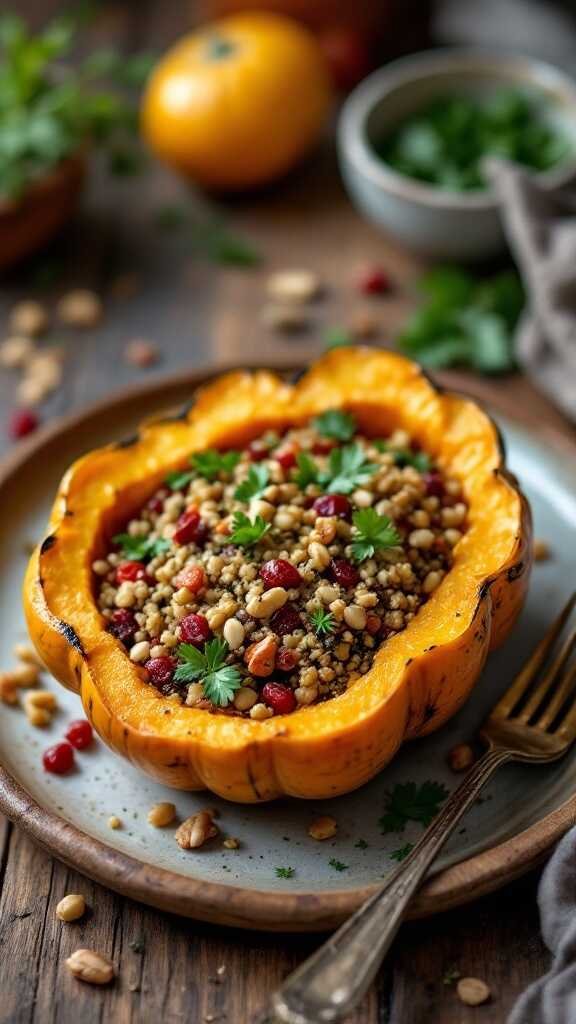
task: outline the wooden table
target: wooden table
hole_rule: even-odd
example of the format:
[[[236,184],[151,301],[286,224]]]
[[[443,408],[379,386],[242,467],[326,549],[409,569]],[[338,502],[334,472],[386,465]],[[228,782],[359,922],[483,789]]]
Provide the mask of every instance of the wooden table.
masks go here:
[[[108,187],[97,174],[81,217],[60,245],[40,264],[12,275],[0,292],[1,317],[17,298],[33,295],[48,301],[72,284],[92,287],[104,297],[106,314],[102,325],[90,333],[52,332],[67,348],[65,384],[41,409],[46,420],[151,373],[227,361],[307,360],[321,347],[326,328],[346,325],[361,303],[351,283],[356,266],[374,259],[386,264],[398,285],[393,297],[370,304],[382,325],[382,341],[392,338],[410,302],[410,284],[420,269],[413,258],[362,222],[348,204],[339,185],[332,148],[328,144],[308,165],[273,191],[227,205],[226,218],[260,248],[265,258],[262,269],[246,271],[210,266],[192,258],[188,229],[161,234],[154,225],[154,213],[162,204],[189,202],[184,187],[155,167],[140,181]],[[0,1021],[6,1024],[71,1024],[103,1021],[222,1022],[248,1024],[271,990],[319,941],[317,937],[235,933],[171,917],[115,896],[51,859],[8,823],[0,821]],[[539,936],[533,875],[501,892],[455,912],[404,927],[374,988],[352,1019],[355,1024],[466,1024],[478,1021],[503,1022],[518,993],[547,968],[548,956]],[[293,339],[274,335],[260,323],[265,278],[271,267],[315,267],[326,284],[326,295],[312,310],[312,328]],[[106,8],[92,31],[94,39],[123,47],[162,46],[185,24],[181,4],[116,4]],[[76,982],[63,967],[63,959],[76,947],[85,945],[108,953],[121,968],[115,985],[102,991]],[[498,384],[499,393],[535,422],[565,427],[559,415],[524,381],[518,378]],[[447,977],[453,970],[485,979],[493,990],[492,1004],[478,1010],[461,1006]],[[152,371],[137,370],[123,363],[123,346],[134,337],[148,337],[162,348],[162,364]],[[56,901],[67,892],[83,892],[92,911],[83,923],[64,928],[54,915]],[[0,376],[2,421],[13,406],[14,379],[4,370]],[[125,274],[137,275],[138,289],[132,297],[114,298],[114,281]],[[45,290],[37,289],[38,269],[54,269],[54,260],[62,265],[57,281]],[[58,9],[57,3],[20,2],[39,21],[39,12]]]

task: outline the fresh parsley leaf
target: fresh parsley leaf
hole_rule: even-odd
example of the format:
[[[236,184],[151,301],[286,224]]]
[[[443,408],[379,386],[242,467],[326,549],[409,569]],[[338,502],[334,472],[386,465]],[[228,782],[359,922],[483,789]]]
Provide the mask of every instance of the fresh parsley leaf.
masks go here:
[[[393,452],[395,462],[399,467],[408,466],[412,466],[421,473],[426,473],[432,468],[432,461],[429,455],[423,451],[415,451],[406,449]]]
[[[377,469],[376,465],[367,461],[363,447],[356,442],[350,445],[334,449],[330,453],[328,470],[326,475],[327,491],[331,493],[348,494],[367,480]]]
[[[128,559],[138,561],[146,561],[169,549],[170,545],[169,541],[163,538],[152,539],[148,537],[132,536],[126,533],[113,536],[113,542],[121,548],[122,555]]]
[[[341,410],[328,410],[314,418],[313,425],[321,436],[342,441],[349,441],[355,435],[357,428],[357,424],[354,416]]]
[[[234,497],[238,500],[245,502],[249,502],[252,498],[260,497],[267,486],[269,481],[269,469],[264,465],[251,465],[246,479],[239,484],[234,493]]]
[[[190,682],[197,679],[201,680],[205,695],[215,706],[226,707],[232,700],[235,692],[242,684],[240,673],[237,668],[224,664],[230,649],[225,640],[217,637],[205,643],[203,651],[190,644],[180,644],[177,649],[177,655],[184,662],[177,667],[174,678],[179,682]]]
[[[414,847],[414,843],[407,842],[405,845],[391,852],[389,855],[394,861],[400,862],[404,860],[410,853]]]
[[[352,553],[355,560],[360,562],[373,557],[376,551],[398,546],[401,544],[401,538],[392,521],[386,516],[379,515],[372,507],[360,509],[353,513],[353,522],[356,532],[352,539]]]
[[[247,240],[235,234],[218,218],[214,218],[200,222],[195,222],[192,231],[192,246],[197,254],[205,257],[214,263],[244,267],[252,267],[261,262],[261,256],[252,244]]]
[[[335,620],[333,614],[325,611],[321,609],[317,609],[310,614],[310,619],[313,625],[315,631],[318,636],[327,635],[331,633],[335,630],[336,626]]]
[[[239,511],[234,514],[232,523],[233,531],[229,538],[230,542],[244,547],[250,547],[258,543],[271,528],[271,524],[265,522],[261,516],[257,515],[252,522],[247,515]]]
[[[335,858],[331,858],[329,861],[329,865],[335,870],[339,872],[343,872],[349,868],[349,865],[343,863]]]
[[[319,482],[320,471],[318,465],[311,456],[304,452],[299,452],[296,457],[298,467],[294,475],[294,480],[300,489],[304,491],[308,484]]]
[[[367,849],[369,845],[365,839],[361,838],[354,844],[356,848],[364,850]]]
[[[164,482],[174,491],[180,490],[187,486],[188,484],[194,477],[193,471],[184,470],[180,471],[178,470],[168,474]]]
[[[396,832],[403,832],[407,821],[416,821],[425,827],[429,825],[438,812],[441,804],[448,795],[448,791],[443,784],[428,780],[419,786],[413,781],[396,784],[392,790],[386,794],[385,814],[379,819],[379,824],[383,833]]]
[[[207,449],[205,451],[193,454],[191,458],[191,462],[198,473],[203,477],[209,480],[214,480],[221,472],[226,473],[231,473],[239,462],[240,456],[239,452],[232,450],[223,453],[213,449]]]
[[[275,867],[275,873],[278,878],[282,878],[289,879],[295,876],[295,869],[292,867]]]
[[[453,965],[447,969],[442,978],[442,984],[445,986],[450,986],[461,977],[461,972]]]

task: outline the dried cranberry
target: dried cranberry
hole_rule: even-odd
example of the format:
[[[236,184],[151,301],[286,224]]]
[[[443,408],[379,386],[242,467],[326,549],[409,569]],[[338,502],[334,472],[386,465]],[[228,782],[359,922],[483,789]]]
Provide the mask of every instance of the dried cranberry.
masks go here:
[[[292,633],[301,628],[302,624],[300,615],[294,606],[286,603],[283,607],[273,614],[270,620],[270,629],[279,636],[283,636]]]
[[[248,446],[248,451],[251,461],[261,461],[267,458],[270,453],[270,448],[263,440],[253,440]]]
[[[382,626],[382,622],[381,617],[373,613],[367,615],[365,630],[372,636],[378,635]]]
[[[290,672],[295,668],[299,660],[298,655],[294,650],[284,647],[280,647],[277,652],[275,662],[275,669],[285,672]]]
[[[176,658],[166,655],[157,658],[153,658],[147,661],[144,666],[148,673],[150,682],[158,688],[160,688],[171,682],[177,666]]]
[[[444,494],[444,484],[441,475],[436,471],[430,471],[432,472],[425,473],[423,477],[426,489],[427,496],[433,497],[442,498]]]
[[[89,721],[85,719],[79,719],[71,722],[65,734],[66,738],[75,749],[80,750],[87,748],[93,742],[93,732],[92,727]]]
[[[274,453],[274,457],[284,469],[289,469],[295,466],[297,459],[296,457],[300,447],[296,445],[290,445],[279,449]]]
[[[132,644],[135,632],[139,629],[133,612],[127,609],[117,609],[113,611],[108,627],[108,631],[127,646]]]
[[[313,507],[320,516],[336,516],[350,521],[351,515],[351,505],[348,499],[344,495],[336,494],[330,495],[323,495],[317,498],[313,503]]]
[[[74,752],[72,746],[66,742],[60,742],[48,748],[44,753],[42,757],[43,764],[45,771],[55,774],[65,774],[72,768],[74,761]]]
[[[321,455],[329,454],[337,445],[337,441],[326,438],[321,438],[314,442],[312,446],[312,454]]]
[[[163,504],[169,493],[165,488],[151,498],[148,502],[146,507],[151,513],[160,514],[163,510]]]
[[[293,711],[296,705],[296,700],[293,692],[291,688],[279,683],[273,682],[268,682],[263,687],[261,693],[262,699],[273,711],[275,715],[280,714],[287,714]]]
[[[183,642],[189,643],[199,647],[212,637],[212,633],[208,621],[204,615],[192,613],[182,619],[180,623],[180,637]]]
[[[374,294],[383,294],[391,290],[391,284],[389,276],[383,268],[379,266],[368,266],[359,275],[357,279],[357,286],[360,292],[367,295]]]
[[[262,565],[259,574],[263,580],[266,588],[281,587],[287,589],[301,586],[302,579],[296,567],[284,559],[271,559]]]
[[[194,594],[198,593],[206,584],[206,575],[204,570],[201,566],[195,565],[189,565],[181,570],[174,578],[174,584],[178,587],[185,587]]]
[[[14,412],[9,422],[9,435],[11,439],[16,440],[24,437],[36,430],[39,425],[39,420],[35,413],[25,409],[21,409]]]
[[[345,559],[332,559],[329,565],[329,574],[332,579],[346,589],[356,586],[360,579],[358,571],[352,563]]]
[[[173,535],[174,542],[178,544],[186,544],[191,543],[197,540],[199,527],[201,522],[200,514],[196,508],[192,506],[182,513],[176,523],[176,529]]]
[[[118,584],[126,581],[135,582],[146,578],[146,568],[142,562],[134,560],[129,560],[119,564],[116,570],[115,577]]]

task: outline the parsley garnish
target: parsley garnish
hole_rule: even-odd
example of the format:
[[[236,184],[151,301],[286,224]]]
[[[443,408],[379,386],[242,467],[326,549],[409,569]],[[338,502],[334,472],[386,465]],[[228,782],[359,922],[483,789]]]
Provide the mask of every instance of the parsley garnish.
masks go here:
[[[278,878],[282,878],[289,879],[295,876],[295,869],[292,867],[275,867],[275,873]]]
[[[184,661],[177,667],[174,678],[179,682],[189,682],[200,679],[203,685],[205,696],[216,706],[225,707],[232,701],[234,693],[241,685],[241,677],[237,668],[224,664],[229,651],[227,642],[219,637],[205,643],[203,652],[191,644],[180,644],[177,649],[178,657]]]
[[[339,872],[342,872],[348,869],[349,865],[343,863],[335,858],[331,858],[329,861],[329,865],[335,870]]]
[[[361,838],[354,844],[356,848],[364,850],[367,849],[369,845],[365,839]]]
[[[269,477],[269,473],[268,468],[264,465],[254,465],[250,467],[247,477],[243,482],[239,484],[234,493],[235,498],[243,502],[248,502],[253,498],[260,497],[268,485]]]
[[[443,784],[428,780],[419,786],[413,781],[397,784],[386,795],[385,813],[379,820],[379,825],[383,833],[396,832],[403,832],[407,821],[417,822],[427,827],[439,811],[440,804],[448,797],[448,791]]]
[[[356,419],[351,414],[338,410],[328,410],[314,419],[313,424],[316,429],[321,436],[342,441],[348,441],[353,437],[357,429]]]
[[[321,609],[317,609],[310,614],[310,619],[313,625],[315,631],[318,636],[330,634],[335,630],[336,626],[333,614],[325,611]]]
[[[232,450],[222,453],[214,449],[209,449],[192,455],[191,461],[195,469],[200,475],[208,480],[214,480],[221,472],[230,473],[234,470],[240,458],[240,453]]]
[[[146,561],[169,549],[170,545],[169,541],[163,538],[153,539],[149,537],[134,536],[124,533],[113,536],[113,542],[121,548],[122,555],[128,559],[138,561]]]
[[[330,453],[329,466],[327,475],[328,481],[327,492],[332,493],[347,494],[366,481],[378,468],[375,464],[366,461],[365,453],[361,445],[357,442],[350,445],[335,449]]]
[[[352,553],[355,560],[360,562],[373,557],[376,551],[395,547],[401,544],[401,538],[392,521],[386,516],[379,515],[373,508],[369,507],[353,512],[353,522],[356,532],[352,540]]]
[[[245,513],[239,511],[234,514],[232,522],[233,531],[229,538],[230,542],[245,547],[249,547],[258,543],[271,528],[271,524],[265,522],[261,516],[257,515],[252,522]]]
[[[294,480],[300,489],[303,490],[310,484],[319,482],[320,471],[317,464],[311,456],[304,452],[297,453],[296,459],[298,468],[294,476]]]
[[[165,483],[174,491],[180,490],[187,486],[194,477],[193,471],[185,470],[176,470],[176,471],[169,473],[165,479]]]
[[[390,858],[398,862],[402,862],[410,853],[414,847],[414,843],[407,842],[405,845],[389,853]]]
[[[393,456],[395,464],[400,467],[408,466],[412,466],[422,473],[428,472],[432,466],[432,461],[429,455],[422,451],[415,451],[408,449],[395,449],[387,442],[383,440],[376,440],[372,442],[379,452],[388,452]]]

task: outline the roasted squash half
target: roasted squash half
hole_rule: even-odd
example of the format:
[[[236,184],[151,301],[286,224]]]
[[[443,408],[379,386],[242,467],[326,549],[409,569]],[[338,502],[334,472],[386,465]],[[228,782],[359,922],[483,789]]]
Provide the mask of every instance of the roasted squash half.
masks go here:
[[[66,686],[80,694],[87,715],[104,741],[156,779],[180,789],[207,789],[236,802],[266,801],[285,794],[302,798],[324,798],[350,791],[368,781],[388,763],[403,741],[437,730],[463,704],[477,679],[490,649],[504,642],[523,604],[532,562],[530,509],[513,476],[507,471],[498,432],[492,421],[472,400],[435,387],[416,364],[392,353],[362,348],[342,348],[325,355],[293,386],[269,371],[230,372],[199,390],[185,414],[144,423],[135,438],[94,451],[78,460],[65,475],[57,495],[46,536],[30,560],[24,587],[26,617],[33,641],[51,672]],[[324,409],[341,407],[353,412],[363,433],[378,437],[400,427],[434,456],[443,472],[460,479],[469,508],[468,529],[454,550],[454,567],[405,630],[382,643],[369,672],[334,699],[262,722],[219,715],[169,702],[144,680],[143,670],[131,662],[120,642],[107,632],[95,601],[91,563],[104,552],[109,537],[142,505],[170,471],[181,467],[191,453],[209,447],[243,444],[267,429],[302,423]]]

